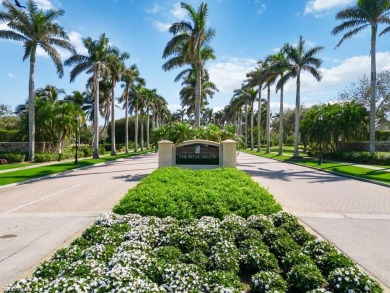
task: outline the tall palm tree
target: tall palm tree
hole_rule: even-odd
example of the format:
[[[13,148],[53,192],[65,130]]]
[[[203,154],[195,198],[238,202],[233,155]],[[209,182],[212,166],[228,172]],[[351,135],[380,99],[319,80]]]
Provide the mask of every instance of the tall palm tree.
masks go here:
[[[301,71],[307,71],[318,81],[322,80],[321,72],[318,70],[323,61],[315,56],[325,48],[321,46],[315,46],[307,50],[305,48],[305,41],[301,35],[297,45],[285,44],[283,48],[283,51],[286,56],[286,60],[287,62],[285,75],[278,81],[282,84],[284,84],[289,80],[296,77],[296,90],[295,129],[294,133],[295,137],[294,149],[294,153],[293,157],[299,157],[298,147],[299,139],[300,107],[300,97],[301,75]]]
[[[280,104],[279,115],[280,119],[279,130],[279,147],[278,154],[279,156],[283,155],[283,119],[284,111],[283,107],[284,99],[284,85],[286,84],[281,82],[286,82],[283,77],[288,65],[287,63],[286,56],[283,49],[278,52],[278,53],[268,56],[267,61],[270,65],[270,71],[275,74],[275,78],[280,77],[279,81],[276,86],[276,93],[280,88]]]
[[[134,113],[135,119],[135,132],[134,151],[137,152],[138,150],[138,127],[139,117],[140,101],[145,91],[144,87],[145,83],[139,83],[137,84],[133,84],[130,88],[129,94],[130,100],[130,107],[129,112]]]
[[[32,0],[28,1],[26,10],[19,9],[7,0],[2,1],[6,11],[0,11],[0,22],[8,22],[8,29],[0,30],[0,38],[23,42],[25,51],[24,50],[23,62],[28,58],[30,62],[29,81],[29,93],[28,97],[29,105],[29,146],[28,161],[34,160],[35,152],[35,109],[34,86],[34,79],[36,56],[37,47],[42,48],[49,56],[55,64],[59,77],[63,77],[63,67],[60,55],[56,48],[58,47],[74,53],[74,49],[69,40],[67,33],[57,22],[58,17],[64,15],[64,10],[59,10],[51,9],[44,11],[38,9],[36,3]]]
[[[78,75],[85,71],[88,74],[92,74],[94,99],[94,133],[93,154],[93,158],[95,159],[99,158],[99,134],[98,130],[99,124],[99,100],[100,96],[99,91],[99,79],[105,74],[108,69],[109,58],[113,49],[110,45],[108,39],[105,34],[102,34],[97,41],[89,37],[82,40],[84,45],[88,52],[88,55],[75,54],[65,61],[65,65],[70,66],[74,66],[70,73],[70,81],[73,82]]]
[[[129,59],[130,55],[126,52],[120,53],[118,49],[114,49],[111,53],[108,64],[110,74],[111,84],[111,154],[112,156],[116,155],[116,151],[115,128],[115,91],[116,83],[120,80],[121,76],[125,69],[125,63],[124,65],[125,60]]]
[[[163,58],[173,57],[163,64],[163,69],[166,71],[189,64],[196,68],[196,84],[195,107],[195,123],[198,128],[200,125],[200,120],[202,76],[202,69],[206,60],[215,59],[214,52],[212,48],[208,44],[215,35],[215,30],[210,28],[206,28],[206,20],[208,12],[208,7],[206,3],[201,3],[197,11],[189,4],[181,2],[181,7],[187,11],[192,22],[182,21],[172,24],[169,30],[174,36],[167,44],[163,52]]]
[[[373,156],[375,153],[375,135],[376,113],[376,38],[379,24],[383,24],[390,25],[390,20],[389,16],[390,10],[390,0],[358,0],[356,5],[344,9],[336,14],[336,19],[343,22],[332,30],[332,34],[336,35],[340,33],[345,32],[342,38],[336,46],[336,49],[338,47],[346,40],[357,34],[368,27],[371,27],[371,48],[370,52],[371,58],[371,73],[370,106],[370,152]],[[389,31],[390,31],[390,27],[387,27],[380,35]]]
[[[122,85],[123,89],[124,88],[122,96],[119,98],[119,102],[124,104],[123,109],[124,107],[125,113],[125,151],[127,155],[129,151],[128,142],[128,125],[129,103],[129,92],[131,87],[135,84],[139,83],[144,84],[145,82],[140,76],[140,72],[135,64],[133,64],[122,72],[121,80],[123,84]]]

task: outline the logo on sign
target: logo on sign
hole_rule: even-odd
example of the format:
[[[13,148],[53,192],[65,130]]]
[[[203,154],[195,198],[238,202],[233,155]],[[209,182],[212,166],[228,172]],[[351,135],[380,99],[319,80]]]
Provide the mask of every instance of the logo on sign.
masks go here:
[[[195,148],[194,153],[196,154],[200,154],[201,152],[201,150],[200,145],[196,145]]]

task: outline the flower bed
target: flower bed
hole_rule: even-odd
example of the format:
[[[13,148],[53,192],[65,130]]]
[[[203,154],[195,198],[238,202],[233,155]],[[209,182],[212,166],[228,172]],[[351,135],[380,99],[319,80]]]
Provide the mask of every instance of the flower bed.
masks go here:
[[[114,212],[121,214],[135,213],[145,216],[155,216],[162,217],[171,216],[180,219],[199,218],[203,216],[210,216],[222,219],[227,214],[234,214],[247,217],[253,214],[264,214],[268,215],[282,209],[269,192],[262,188],[245,173],[234,168],[221,168],[210,170],[193,170],[174,167],[167,167],[158,169],[145,178],[122,199],[119,204],[114,207]]]
[[[106,213],[99,216],[94,225],[87,230],[67,248],[58,251],[51,260],[44,263],[36,270],[32,277],[18,281],[6,288],[5,292],[227,292],[241,292],[251,290],[250,292],[383,292],[378,283],[359,270],[353,262],[327,242],[318,240],[304,230],[295,217],[283,212],[270,215],[252,215],[246,219],[235,215],[228,215],[220,219],[212,217],[204,217],[197,219],[178,220],[171,217],[159,218],[151,216],[146,218],[136,214],[120,215],[112,213]],[[246,284],[240,280],[250,280]]]

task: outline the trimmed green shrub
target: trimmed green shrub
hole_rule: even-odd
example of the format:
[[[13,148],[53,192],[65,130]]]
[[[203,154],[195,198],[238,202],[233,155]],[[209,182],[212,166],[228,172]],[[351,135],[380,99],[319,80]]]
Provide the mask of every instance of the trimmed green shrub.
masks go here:
[[[334,292],[365,292],[380,293],[384,291],[380,286],[378,282],[368,276],[355,267],[350,267],[348,268],[340,268],[336,269],[330,273],[328,278],[329,286]]]
[[[7,160],[8,163],[17,163],[24,162],[26,157],[26,155],[25,153],[7,152],[1,152],[0,154],[0,158],[3,159]]]
[[[303,263],[305,264],[300,264],[293,266],[287,274],[287,281],[289,288],[298,292],[306,292],[315,289],[319,288],[324,287],[327,283],[321,273],[315,265],[308,263]]]
[[[280,265],[284,272],[285,273],[289,272],[293,266],[300,264],[305,264],[310,263],[308,264],[316,265],[310,257],[299,250],[293,250],[288,252],[281,258]]]
[[[373,155],[372,155],[368,152],[330,152],[322,154],[325,159],[326,158],[330,159],[343,161],[355,163],[367,164],[390,165],[390,153],[388,152],[377,152]]]
[[[37,162],[47,162],[54,161],[58,160],[58,154],[45,153],[39,154],[38,152],[35,156],[34,161]]]
[[[0,142],[16,142],[21,141],[23,135],[21,131],[19,130],[12,130],[0,129]]]
[[[376,130],[375,133],[375,140],[378,141],[390,141],[390,131],[388,130]]]
[[[287,291],[287,285],[283,278],[276,272],[268,271],[262,271],[252,276],[250,284],[251,288],[251,292],[258,293],[266,293],[270,292],[277,293],[283,293]]]
[[[240,266],[242,271],[251,274],[256,273],[262,271],[278,271],[278,262],[276,258],[269,250],[267,246],[259,241],[255,241],[251,239],[248,239],[241,244],[240,251]]]
[[[221,168],[210,170],[192,170],[173,167],[160,168],[145,178],[134,188],[130,190],[127,194],[114,208],[114,212],[121,214],[136,213],[144,216],[151,215],[161,217],[172,216],[179,219],[200,218],[204,216],[212,216],[220,219],[229,214],[235,214],[243,217],[247,217],[253,214],[271,214],[281,210],[281,207],[269,193],[255,182],[245,173],[234,168]]]

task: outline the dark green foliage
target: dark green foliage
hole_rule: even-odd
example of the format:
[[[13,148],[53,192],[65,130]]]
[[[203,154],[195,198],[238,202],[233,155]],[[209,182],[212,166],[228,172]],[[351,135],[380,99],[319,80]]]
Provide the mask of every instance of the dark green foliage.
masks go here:
[[[367,164],[390,165],[390,153],[388,152],[377,152],[373,155],[372,155],[368,152],[344,152],[338,151],[340,152],[332,152],[324,153],[323,156],[325,158],[342,161],[356,163]]]
[[[17,153],[11,152],[13,153],[7,152],[1,152],[0,155],[0,159],[6,159],[8,163],[17,163],[24,162],[26,157],[26,154],[24,153]]]
[[[314,264],[313,260],[310,257],[299,250],[293,250],[288,252],[281,258],[280,265],[280,266],[285,274],[286,273],[290,271],[292,267],[299,264],[303,264],[307,263]]]
[[[243,285],[237,275],[231,272],[221,271],[209,271],[208,273],[207,271],[205,278],[207,281],[207,283],[216,284],[221,287],[221,286],[227,288],[236,288],[240,290],[236,292],[242,292]],[[212,290],[214,288],[206,288],[206,292],[217,292]]]
[[[305,264],[300,264],[293,266],[287,274],[287,282],[291,291],[294,292],[306,292],[315,289],[323,287],[326,285],[326,281],[317,267],[313,264],[307,263],[303,263]]]
[[[184,255],[179,248],[172,246],[161,246],[163,247],[158,247],[154,252],[155,256],[161,261],[164,263],[172,264],[176,264],[180,263],[184,259]]]
[[[380,293],[384,292],[379,283],[362,272],[354,266],[353,267],[341,268],[336,269],[330,273],[328,278],[329,286],[332,291],[337,293],[350,292],[361,292]]]
[[[19,130],[12,130],[0,129],[0,142],[17,142],[22,141],[22,132]]]
[[[155,171],[134,188],[114,207],[113,211],[120,214],[137,213],[144,216],[151,215],[161,217],[172,216],[179,219],[194,218],[199,218],[203,216],[212,216],[220,219],[229,214],[234,214],[245,217],[255,214],[269,214],[281,210],[281,207],[268,192],[256,183],[244,172],[231,168],[221,168],[210,170],[192,170],[173,167],[159,169]]]
[[[251,288],[251,292],[256,293],[266,293],[270,292],[277,293],[283,293],[287,291],[287,285],[283,278],[276,272],[268,271],[262,271],[252,276],[252,278],[250,284]]]
[[[278,271],[278,263],[276,258],[269,250],[267,246],[263,243],[249,239],[248,239],[242,243],[240,249],[240,263],[241,271],[247,274],[253,274],[262,271]]]
[[[376,130],[375,133],[375,137],[376,141],[390,141],[390,130]]]

